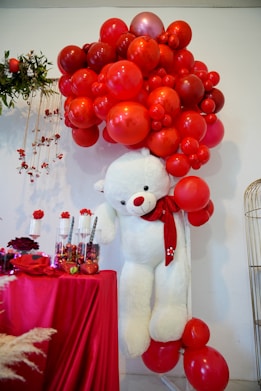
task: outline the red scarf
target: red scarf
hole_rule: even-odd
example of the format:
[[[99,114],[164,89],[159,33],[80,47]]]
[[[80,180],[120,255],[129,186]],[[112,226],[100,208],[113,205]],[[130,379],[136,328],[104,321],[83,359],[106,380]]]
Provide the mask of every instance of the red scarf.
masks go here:
[[[165,255],[165,266],[168,266],[170,262],[174,259],[174,250],[176,249],[177,239],[177,235],[175,221],[173,215],[173,213],[178,211],[179,209],[174,200],[174,196],[168,195],[158,200],[156,206],[152,211],[145,215],[141,216],[144,220],[153,221],[158,220],[158,219],[164,223],[164,233]]]

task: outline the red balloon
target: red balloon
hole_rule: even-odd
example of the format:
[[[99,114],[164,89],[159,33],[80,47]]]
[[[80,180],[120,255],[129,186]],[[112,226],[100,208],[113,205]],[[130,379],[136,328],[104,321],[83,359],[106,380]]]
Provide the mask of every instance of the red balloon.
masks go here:
[[[179,177],[185,176],[189,171],[191,167],[190,164],[189,160],[187,156],[181,153],[177,153],[170,156],[166,159],[166,169],[168,173],[174,176]]]
[[[72,92],[74,95],[83,97],[85,96],[93,98],[92,88],[92,84],[97,81],[97,74],[91,69],[87,68],[83,68],[78,70],[71,76],[71,86]]]
[[[180,355],[181,341],[179,340],[176,341],[162,342],[155,341],[151,339],[150,345],[146,352],[143,353],[142,358],[145,365],[152,371],[158,373],[164,373],[168,372],[174,368],[179,361]]]
[[[99,123],[100,121],[97,117],[94,110],[93,105],[93,103],[91,99],[87,97],[77,97],[72,100],[69,107],[68,112],[68,117],[70,121],[73,125],[74,127],[83,128],[89,128],[89,127]]]
[[[227,364],[224,358],[218,351],[211,347],[206,346],[200,349],[185,349],[184,356],[184,368],[186,376],[191,385],[198,391],[221,391],[225,390],[229,380],[229,369]]]
[[[108,143],[116,144],[117,142],[111,138],[109,134],[108,133],[106,126],[103,128],[102,135],[105,141],[110,142]]]
[[[162,130],[153,132],[152,133],[151,131],[146,140],[146,143],[151,152],[156,155],[156,156],[165,158],[168,156],[172,155],[177,151],[179,144],[180,138],[178,132],[175,128],[163,128]]]
[[[187,323],[184,329],[182,337],[182,342],[183,344],[186,348],[197,349],[204,347],[208,342],[210,337],[210,331],[208,326],[205,322],[200,319],[196,318],[191,318]]]
[[[87,65],[86,56],[86,55],[83,49],[75,45],[68,45],[62,49],[58,55],[57,61],[59,69],[60,69],[62,73],[65,73],[72,74],[77,70],[81,68],[83,68]]]
[[[223,139],[224,135],[224,128],[223,124],[220,119],[218,119],[212,124],[207,124],[207,128],[206,133],[202,140],[201,139],[202,144],[203,144],[210,148],[213,148],[220,144]]]
[[[199,77],[194,74],[189,74],[187,75],[179,78],[176,82],[175,89],[179,95],[182,104],[186,107],[192,107],[197,105],[202,99],[204,95],[205,91],[203,83]]]
[[[132,20],[130,24],[130,32],[138,36],[146,35],[151,37],[155,39],[164,32],[164,27],[163,23],[159,17],[155,14],[151,12],[142,12],[138,14],[132,19]]]
[[[174,54],[173,50],[167,45],[163,44],[159,44],[160,56],[158,67],[161,67],[165,69],[167,73],[171,73],[173,72]]]
[[[189,72],[192,68],[194,64],[194,57],[192,53],[189,50],[185,49],[182,49],[175,51],[173,66],[173,69],[174,73],[178,73],[182,70],[186,69],[187,72]]]
[[[106,120],[107,118],[108,113],[112,107],[116,104],[116,102],[115,98],[110,96],[111,95],[106,95],[102,96],[98,96],[98,97],[94,99],[93,104],[94,110],[96,114],[96,116],[102,120]]]
[[[107,123],[106,121],[107,130],[111,138],[120,143],[127,145],[137,144],[147,137],[150,130],[150,118],[148,110],[144,106],[137,102],[131,101],[125,101],[118,103],[111,108],[107,116]]]
[[[67,74],[64,74],[59,78],[58,85],[60,91],[63,96],[68,97],[72,95],[71,82],[71,75]]]
[[[176,91],[169,87],[165,86],[161,86],[153,90],[149,95],[147,104],[149,108],[153,105],[157,104],[161,104],[165,110],[165,114],[170,114],[173,119],[179,112],[180,110],[180,99]]]
[[[119,38],[123,33],[127,33],[128,31],[128,27],[124,21],[118,18],[111,18],[107,20],[101,25],[100,32],[100,40],[101,42],[105,42],[111,45],[112,46],[116,46],[116,43]]]
[[[182,138],[191,137],[199,141],[201,141],[204,137],[206,133],[207,129],[207,125],[205,120],[203,116],[199,113],[192,110],[186,110],[188,111],[183,111],[177,118],[176,125],[181,137]]]
[[[192,31],[190,26],[187,22],[180,20],[171,23],[166,30],[169,35],[173,35],[177,37],[178,39],[178,44],[176,48],[177,49],[182,49],[186,47],[190,43],[192,36]]]
[[[106,64],[113,63],[116,59],[116,51],[114,47],[105,42],[96,42],[92,44],[91,45],[87,54],[87,62],[90,68],[92,69],[97,73],[99,73]]]
[[[190,224],[197,227],[202,225],[209,221],[210,218],[214,212],[214,205],[212,201],[210,199],[209,201],[205,208],[202,209],[198,211],[192,212],[188,212],[188,220]]]
[[[126,60],[123,60],[113,63],[108,70],[106,77],[106,81],[107,87],[110,93],[114,95],[119,100],[129,100],[134,98],[140,91],[142,87],[143,83],[143,76],[138,66],[134,63],[130,61]]]
[[[206,182],[202,178],[195,176],[188,176],[179,180],[179,182],[175,185],[174,192],[175,201],[179,207],[187,212],[192,212],[197,211],[202,209],[206,206],[209,201],[210,195],[210,191],[208,186]]]
[[[158,65],[160,58],[160,51],[159,46],[156,40],[155,40],[149,36],[139,36],[134,39],[130,44],[127,51],[127,59],[135,63],[139,67],[143,74],[147,75],[151,71]]]
[[[94,125],[88,128],[73,128],[72,131],[72,137],[75,143],[80,146],[83,147],[89,147],[93,145],[98,141],[99,135],[99,129],[97,125]]]

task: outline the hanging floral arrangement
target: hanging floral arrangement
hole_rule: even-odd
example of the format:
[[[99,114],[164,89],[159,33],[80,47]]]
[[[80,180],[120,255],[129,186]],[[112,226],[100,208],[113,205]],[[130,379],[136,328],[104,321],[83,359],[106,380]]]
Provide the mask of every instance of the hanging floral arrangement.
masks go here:
[[[9,108],[14,107],[17,99],[21,96],[23,99],[27,100],[32,92],[40,90],[45,95],[49,95],[55,93],[52,89],[52,79],[47,77],[48,72],[48,68],[51,64],[44,55],[40,51],[40,55],[35,54],[32,49],[27,55],[21,55],[16,58],[9,58],[10,52],[5,50],[4,57],[4,61],[0,65],[0,113],[1,115],[3,105]]]

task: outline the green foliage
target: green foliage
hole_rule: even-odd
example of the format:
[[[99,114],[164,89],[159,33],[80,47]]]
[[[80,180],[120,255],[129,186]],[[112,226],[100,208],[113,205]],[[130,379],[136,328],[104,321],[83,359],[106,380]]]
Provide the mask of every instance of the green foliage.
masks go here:
[[[5,50],[4,57],[4,61],[0,65],[0,113],[1,115],[2,104],[9,108],[14,107],[16,101],[21,95],[23,99],[27,100],[30,94],[35,91],[41,90],[44,95],[55,93],[51,88],[52,83],[52,79],[47,77],[48,70],[48,66],[52,65],[42,53],[39,55],[34,54],[34,51],[30,51],[27,55],[20,55],[17,59],[19,62],[19,71],[12,73],[9,69],[9,63],[10,59],[9,56],[10,52]]]

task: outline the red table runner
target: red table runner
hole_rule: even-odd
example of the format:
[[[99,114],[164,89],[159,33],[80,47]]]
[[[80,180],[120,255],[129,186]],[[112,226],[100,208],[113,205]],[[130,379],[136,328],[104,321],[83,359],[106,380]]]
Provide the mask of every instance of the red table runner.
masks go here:
[[[40,347],[47,353],[47,357],[38,356],[33,358],[43,373],[38,373],[23,364],[19,366],[17,372],[26,378],[26,382],[16,381],[0,381],[0,391],[26,391],[30,390],[39,391],[119,391],[118,342],[117,291],[117,283],[116,272],[106,270],[94,275],[86,276],[65,274],[59,277],[39,276],[30,276],[22,273],[0,293],[0,309],[4,310],[0,315],[0,332],[12,335],[20,335],[36,327],[50,327],[56,329],[57,333],[52,336],[50,341],[42,343]]]

